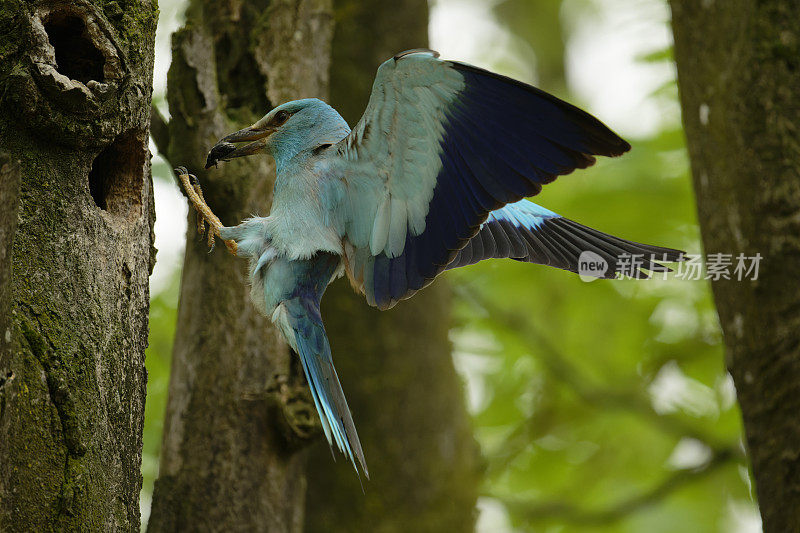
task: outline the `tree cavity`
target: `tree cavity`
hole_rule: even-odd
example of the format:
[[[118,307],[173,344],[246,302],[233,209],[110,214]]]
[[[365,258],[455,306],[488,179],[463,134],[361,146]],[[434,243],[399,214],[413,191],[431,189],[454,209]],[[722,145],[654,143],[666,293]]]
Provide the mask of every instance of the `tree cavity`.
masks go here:
[[[58,72],[69,78],[85,84],[92,79],[99,82],[104,81],[105,58],[102,52],[97,48],[88,34],[86,22],[76,14],[65,11],[56,11],[49,14],[44,21],[44,28],[50,43],[54,50]]]
[[[101,151],[94,160],[88,177],[90,194],[97,207],[114,215],[129,217],[138,217],[141,213],[143,180],[146,152],[143,132],[133,130],[124,133],[117,137],[114,142]]]

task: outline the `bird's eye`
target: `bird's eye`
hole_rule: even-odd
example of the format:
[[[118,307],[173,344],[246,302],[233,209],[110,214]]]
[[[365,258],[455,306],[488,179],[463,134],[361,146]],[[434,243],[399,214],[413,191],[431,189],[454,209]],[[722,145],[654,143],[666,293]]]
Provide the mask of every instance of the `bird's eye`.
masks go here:
[[[285,110],[281,110],[276,114],[274,118],[274,122],[278,124],[281,124],[286,121],[289,117],[289,113]]]

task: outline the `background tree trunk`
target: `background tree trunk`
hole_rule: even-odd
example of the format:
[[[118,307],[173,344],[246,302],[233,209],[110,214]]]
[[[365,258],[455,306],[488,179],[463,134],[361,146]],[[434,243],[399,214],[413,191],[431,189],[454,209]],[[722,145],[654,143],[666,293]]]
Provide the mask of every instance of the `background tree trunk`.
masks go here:
[[[314,431],[316,416],[298,360],[292,358],[267,319],[259,315],[250,301],[245,261],[231,257],[222,246],[209,254],[203,241],[198,242],[194,213],[190,214],[159,479],[155,487],[149,531],[299,531],[302,527],[305,481],[302,456],[296,453]],[[273,106],[291,99],[326,95],[332,28],[331,6],[328,0],[271,0],[227,1],[195,0],[190,4],[185,27],[173,36],[173,59],[168,78],[168,98],[171,116],[168,138],[162,137],[159,148],[176,165],[185,165],[199,176],[207,201],[225,224],[234,225],[254,213],[268,214],[274,171],[267,156],[229,162],[221,170],[203,171],[206,153],[218,138],[258,119]]]
[[[0,215],[0,459],[0,531],[138,531],[141,452],[145,394],[144,352],[147,343],[148,279],[156,253],[152,247],[153,203],[147,143],[157,7],[149,1],[107,2],[81,0],[70,2],[31,2],[0,0],[0,153]]]
[[[706,2],[672,0],[673,26],[684,122],[687,134],[705,253],[763,255],[758,281],[719,280],[711,283],[727,347],[727,364],[737,388],[764,527],[767,532],[800,531],[800,295],[797,288],[800,265],[800,160],[798,88],[800,84],[800,8],[796,2],[785,0]]]
[[[562,98],[568,97],[565,66],[566,38],[561,18],[563,0],[502,0],[495,4],[493,10],[499,21],[517,38],[529,45],[529,50],[520,50],[520,55],[525,59],[531,59],[536,71],[536,86],[544,88],[549,92]]]
[[[479,452],[473,437],[460,380],[454,370],[448,333],[450,326],[450,295],[446,281],[442,279],[390,311],[382,312],[365,305],[363,297],[355,294],[344,279],[331,286],[323,299],[322,312],[330,338],[336,365],[359,431],[372,477],[363,493],[357,479],[343,460],[334,469],[327,446],[321,443],[311,449],[308,472],[314,472],[308,488],[306,531],[347,532],[363,530],[378,531],[473,531],[481,468]],[[335,2],[336,23],[331,74],[331,104],[354,126],[366,106],[378,65],[401,50],[428,46],[428,8],[426,0],[405,0],[398,2],[340,0]]]
[[[191,529],[297,531],[302,528],[306,485],[302,455],[295,453],[312,435],[319,441],[321,435],[302,371],[270,327],[249,302],[245,263],[218,250],[209,255],[195,236],[194,214],[190,220],[161,465],[150,523],[152,532]],[[312,459],[314,476],[309,530],[358,529],[364,519],[417,530],[437,524],[471,530],[476,493],[476,451],[450,355],[447,290],[441,283],[401,310],[379,315],[341,283],[327,294],[324,314],[341,374],[366,446],[380,466],[365,499],[351,468],[334,464],[325,445],[322,457]],[[329,1],[215,2],[197,0],[189,8],[186,27],[174,36],[168,95],[171,114],[168,147],[160,146],[174,164],[185,164],[199,175],[208,202],[226,224],[234,224],[253,213],[267,214],[273,174],[268,157],[229,162],[221,172],[201,172],[207,150],[219,137],[259,118],[273,106],[288,100],[312,96],[326,98],[333,16]],[[363,112],[377,65],[405,46],[386,36],[404,36],[411,47],[427,43],[427,5],[417,0],[389,9],[390,5],[353,3],[338,9],[340,26],[335,73],[353,81],[337,85],[335,100],[352,124]],[[371,509],[346,518],[332,515],[323,502],[347,500],[346,508]],[[387,409],[387,395],[405,400]]]

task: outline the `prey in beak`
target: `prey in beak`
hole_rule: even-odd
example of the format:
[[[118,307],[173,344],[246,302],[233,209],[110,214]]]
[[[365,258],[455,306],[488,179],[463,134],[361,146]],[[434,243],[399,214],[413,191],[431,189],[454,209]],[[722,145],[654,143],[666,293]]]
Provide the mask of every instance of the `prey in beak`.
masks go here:
[[[286,123],[296,110],[287,110],[286,108],[290,103],[274,109],[254,124],[222,138],[214,145],[207,156],[206,169],[216,165],[220,161],[228,161],[234,158],[252,155],[264,150],[269,136]],[[250,142],[240,147],[235,144],[236,143]]]
[[[269,126],[262,127],[257,123],[253,125],[226,136],[219,140],[211,149],[207,157],[205,168],[208,169],[213,166],[217,166],[219,161],[228,161],[234,158],[252,155],[260,152],[266,147],[266,138],[276,129]],[[252,141],[247,144],[242,146],[238,146],[233,143],[242,143],[243,142]]]

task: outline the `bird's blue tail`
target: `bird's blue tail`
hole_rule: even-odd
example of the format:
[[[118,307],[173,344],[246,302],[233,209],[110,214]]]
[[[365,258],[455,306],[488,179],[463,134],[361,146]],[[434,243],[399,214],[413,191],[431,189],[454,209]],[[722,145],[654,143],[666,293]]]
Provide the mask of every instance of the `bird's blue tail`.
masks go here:
[[[310,297],[298,296],[282,302],[276,310],[273,319],[281,328],[286,339],[299,356],[327,439],[331,447],[335,442],[340,451],[348,457],[358,473],[357,459],[367,479],[369,474],[359,438],[331,357],[331,352],[320,314],[318,299]]]

